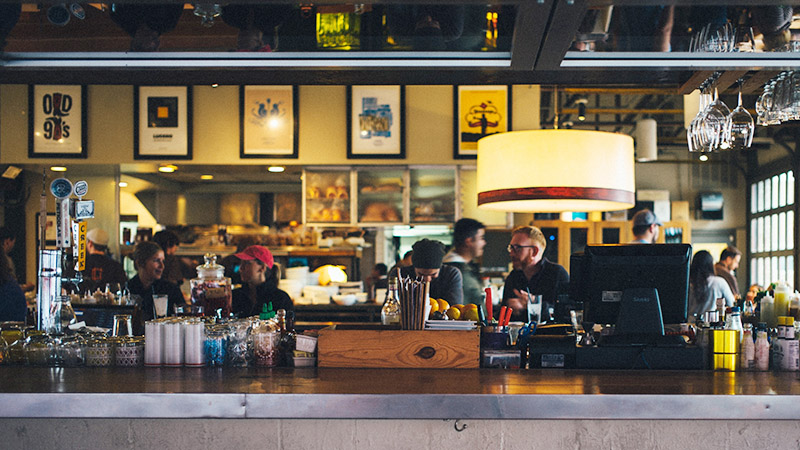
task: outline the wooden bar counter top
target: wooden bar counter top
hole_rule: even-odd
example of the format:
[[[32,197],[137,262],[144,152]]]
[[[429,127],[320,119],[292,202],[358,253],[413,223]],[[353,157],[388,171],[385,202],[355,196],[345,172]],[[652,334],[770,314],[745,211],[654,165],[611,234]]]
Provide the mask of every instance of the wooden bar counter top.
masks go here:
[[[524,419],[800,419],[798,372],[633,371],[569,370],[438,369],[226,368],[52,368],[5,366],[0,368],[0,417],[56,417],[187,418],[194,417],[241,418],[422,419],[427,418]]]

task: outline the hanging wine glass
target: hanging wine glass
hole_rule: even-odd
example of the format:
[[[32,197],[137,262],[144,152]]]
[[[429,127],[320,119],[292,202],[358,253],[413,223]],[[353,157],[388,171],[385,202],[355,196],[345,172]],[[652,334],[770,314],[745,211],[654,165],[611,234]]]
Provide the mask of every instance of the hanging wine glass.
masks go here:
[[[742,101],[741,86],[740,84],[738,96],[738,105],[728,116],[725,129],[726,139],[732,149],[746,149],[751,147],[755,128],[754,120],[750,113],[742,105]]]
[[[702,151],[702,142],[699,133],[698,124],[702,116],[702,114],[707,104],[707,95],[703,88],[701,87],[698,112],[689,125],[687,129],[687,140],[690,153],[691,152],[695,152]]]
[[[714,99],[711,104],[707,107],[706,114],[706,119],[710,126],[707,132],[712,133],[710,137],[713,141],[714,150],[724,150],[729,148],[729,143],[726,138],[725,133],[725,127],[727,119],[730,114],[730,109],[719,98],[718,91],[716,87],[714,90]]]

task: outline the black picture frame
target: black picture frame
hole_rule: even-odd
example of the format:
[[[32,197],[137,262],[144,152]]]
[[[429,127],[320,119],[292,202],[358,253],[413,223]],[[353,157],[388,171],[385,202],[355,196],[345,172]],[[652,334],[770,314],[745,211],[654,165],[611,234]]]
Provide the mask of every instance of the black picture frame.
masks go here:
[[[192,160],[193,133],[192,122],[192,87],[183,85],[173,86],[134,86],[134,160]],[[175,135],[165,132],[159,135],[152,131],[146,131],[152,128],[163,128],[167,130],[174,130]],[[148,124],[153,122],[154,126],[142,127],[142,113],[148,114]]]
[[[299,98],[298,87],[293,85],[241,85],[239,91],[240,127],[240,159],[297,159],[299,155]],[[289,127],[291,143],[287,146],[270,149],[262,149],[252,148],[252,134],[253,128],[248,127],[248,123],[255,126],[257,121],[268,120],[265,116],[258,114],[248,107],[248,90],[255,92],[258,88],[267,93],[274,91],[276,95],[281,95],[281,91],[290,90],[291,110],[289,117],[292,122]]]
[[[347,159],[405,159],[406,155],[405,148],[405,130],[406,126],[405,113],[405,85],[359,85],[355,86],[347,86],[346,100],[347,120]],[[366,144],[361,141],[356,141],[354,129],[356,123],[354,116],[358,117],[359,112],[354,110],[354,99],[359,100],[373,97],[366,97],[369,95],[375,95],[377,99],[376,104],[384,103],[380,107],[388,107],[390,112],[396,108],[399,112],[399,122],[396,126],[389,124],[389,131],[394,130],[400,134],[396,138],[392,136],[388,137],[375,137],[376,141]],[[377,148],[386,145],[389,151],[381,151]],[[385,120],[378,114],[371,117],[377,117],[379,122]],[[369,139],[374,139],[370,135]]]
[[[462,148],[462,143],[464,143],[461,126],[461,120],[466,111],[461,103],[461,98],[462,88],[466,91],[474,91],[478,92],[484,90],[489,91],[501,88],[505,88],[505,111],[500,111],[505,117],[505,127],[496,132],[503,132],[512,131],[512,85],[489,85],[485,86],[459,85],[453,85],[453,159],[477,159],[477,148],[468,150]],[[481,138],[490,135],[488,134],[478,136],[474,136],[474,142]]]
[[[88,157],[87,144],[87,89],[85,85],[28,85],[28,158],[67,158],[84,159]],[[78,140],[72,140],[75,136],[75,124],[80,125],[77,134]],[[77,120],[73,120],[76,111],[81,115]],[[75,108],[75,98],[80,104]],[[57,102],[61,106],[54,106]]]

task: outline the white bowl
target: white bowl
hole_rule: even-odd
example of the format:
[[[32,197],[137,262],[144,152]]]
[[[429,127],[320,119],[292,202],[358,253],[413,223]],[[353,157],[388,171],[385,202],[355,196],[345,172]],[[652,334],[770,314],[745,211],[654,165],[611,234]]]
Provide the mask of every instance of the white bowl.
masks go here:
[[[333,300],[337,305],[348,306],[355,304],[357,299],[356,295],[352,294],[339,294],[331,296]]]

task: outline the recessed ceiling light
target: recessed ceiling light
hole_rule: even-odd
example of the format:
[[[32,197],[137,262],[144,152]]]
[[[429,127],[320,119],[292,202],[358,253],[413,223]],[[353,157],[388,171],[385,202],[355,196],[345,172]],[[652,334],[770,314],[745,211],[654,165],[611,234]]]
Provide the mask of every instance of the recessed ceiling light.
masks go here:
[[[281,166],[269,166],[268,169],[269,172],[278,173],[283,172],[285,171],[285,167]]]
[[[220,86],[218,85],[220,84],[215,83],[211,84],[212,89],[213,88],[216,88]]]
[[[118,185],[120,188],[124,188],[128,186],[128,183],[123,181],[120,181],[118,184]]]
[[[214,176],[209,174],[205,174],[200,176],[201,180],[211,180],[215,177]]]
[[[707,155],[703,154],[699,156],[699,160],[703,162],[707,161],[709,159]]]
[[[63,166],[51,166],[50,169],[51,171],[56,172],[66,172],[67,170],[67,168]]]
[[[177,166],[170,164],[166,165],[163,165],[158,168],[158,171],[164,173],[170,173],[175,172],[178,168]]]

